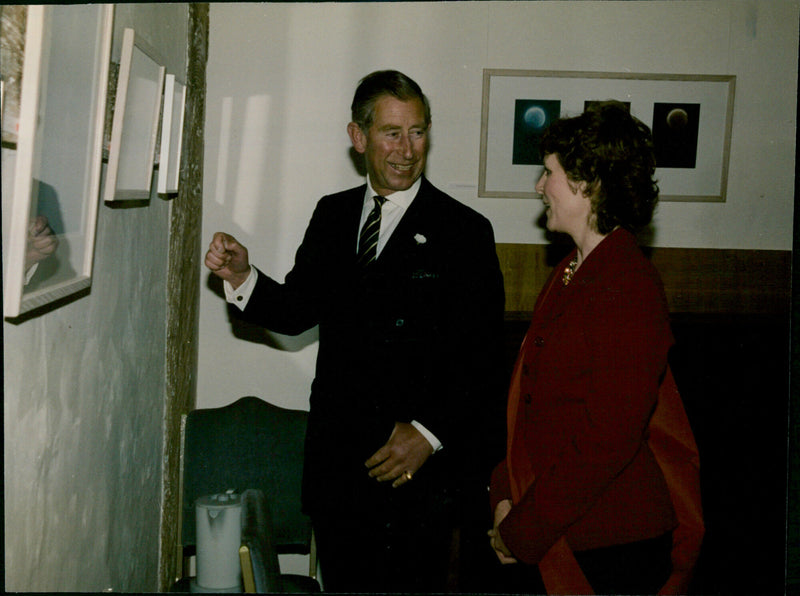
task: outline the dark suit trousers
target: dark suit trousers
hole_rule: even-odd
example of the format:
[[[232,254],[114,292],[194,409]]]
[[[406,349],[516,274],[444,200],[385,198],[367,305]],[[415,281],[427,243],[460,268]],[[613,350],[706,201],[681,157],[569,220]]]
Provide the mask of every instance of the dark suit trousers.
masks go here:
[[[312,516],[323,582],[326,591],[384,593],[398,592],[425,593],[441,593],[447,590],[452,529],[442,518],[398,512],[387,520],[381,521],[368,517],[353,519]]]

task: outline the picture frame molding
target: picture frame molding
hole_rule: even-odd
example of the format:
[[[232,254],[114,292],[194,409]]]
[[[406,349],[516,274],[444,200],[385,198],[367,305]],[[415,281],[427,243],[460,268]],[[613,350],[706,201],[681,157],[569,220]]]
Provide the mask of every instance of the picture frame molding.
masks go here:
[[[149,199],[151,195],[162,109],[164,85],[166,69],[163,60],[157,52],[131,28],[124,28],[120,64],[115,97],[107,167],[103,197],[106,203]],[[155,80],[155,90],[150,99],[152,102],[150,109],[145,122],[129,123],[126,119],[134,114],[129,105],[130,83],[134,66],[134,59],[137,51],[157,66],[158,73]],[[141,154],[136,154],[136,148],[131,146],[131,137],[125,136],[132,128],[137,134],[144,130],[147,135],[145,148]],[[129,168],[138,165],[140,169],[137,178],[129,187],[119,188],[123,170],[127,181]],[[133,137],[142,142],[142,138]]]
[[[164,89],[163,112],[161,127],[160,154],[158,172],[158,193],[162,195],[173,196],[177,194],[179,186],[180,166],[183,127],[186,96],[186,84],[174,74],[167,73],[165,77]]]
[[[16,146],[2,150],[14,152],[14,178],[5,266],[3,304],[4,316],[10,319],[91,287],[102,168],[102,154],[107,84],[112,44],[114,4],[95,4],[85,8],[98,10],[98,34],[92,73],[97,87],[92,90],[93,110],[87,117],[91,123],[87,135],[87,171],[80,173],[85,190],[78,214],[70,213],[70,217],[80,222],[79,230],[68,233],[70,243],[81,240],[80,244],[69,249],[81,255],[80,267],[68,277],[26,292],[26,278],[32,269],[26,264],[27,239],[33,205],[34,177],[41,174],[37,170],[40,152],[39,125],[42,93],[47,86],[42,83],[44,54],[49,50],[50,39],[46,39],[46,24],[57,7],[52,5],[30,5],[27,12],[23,77],[20,94],[19,129]]]

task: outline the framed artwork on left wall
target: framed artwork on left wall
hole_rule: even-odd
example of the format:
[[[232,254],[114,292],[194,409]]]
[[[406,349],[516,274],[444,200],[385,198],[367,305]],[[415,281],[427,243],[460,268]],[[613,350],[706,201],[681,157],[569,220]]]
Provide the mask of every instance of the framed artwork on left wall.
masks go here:
[[[163,110],[159,157],[158,193],[162,195],[173,196],[178,192],[184,109],[185,107],[185,85],[178,80],[174,74],[167,74],[165,78]]]
[[[2,70],[2,107],[0,111],[2,115],[2,145],[11,148],[16,148],[17,129],[19,114],[20,87],[22,76],[22,65],[24,53],[25,27],[28,6],[7,4],[0,7],[0,37],[2,41],[0,45],[0,70]]]
[[[158,137],[165,73],[163,62],[152,48],[136,35],[134,29],[126,28],[123,35],[121,56],[116,90],[106,177],[104,187],[104,198],[106,202],[133,200],[145,200],[150,198]]]
[[[91,283],[102,163],[102,148],[107,86],[113,28],[113,4],[89,4],[85,5],[29,5],[27,11],[16,145],[13,149],[4,146],[4,164],[14,163],[14,181],[10,201],[4,200],[4,216],[9,218],[7,243],[4,247],[4,316],[12,318],[90,287]]]

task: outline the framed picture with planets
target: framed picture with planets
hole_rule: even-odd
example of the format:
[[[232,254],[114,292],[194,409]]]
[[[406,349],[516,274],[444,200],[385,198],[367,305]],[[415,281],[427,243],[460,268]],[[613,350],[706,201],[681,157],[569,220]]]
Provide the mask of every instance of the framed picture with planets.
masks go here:
[[[659,183],[662,201],[725,202],[736,77],[732,75],[697,75],[491,69],[484,69],[482,105],[478,196],[500,198],[537,198],[534,188],[542,169],[539,142],[544,131],[554,119],[581,114],[591,103],[612,99],[620,101],[653,132],[657,163],[656,177]]]

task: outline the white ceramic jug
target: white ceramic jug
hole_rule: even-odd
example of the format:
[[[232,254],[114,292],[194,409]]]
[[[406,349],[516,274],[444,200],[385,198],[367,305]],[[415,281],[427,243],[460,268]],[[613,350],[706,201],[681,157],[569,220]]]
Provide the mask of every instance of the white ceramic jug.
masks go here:
[[[224,493],[201,497],[196,501],[197,567],[197,584],[200,588],[218,590],[241,590],[241,570],[239,556],[239,549],[241,541],[241,498],[231,490]]]

